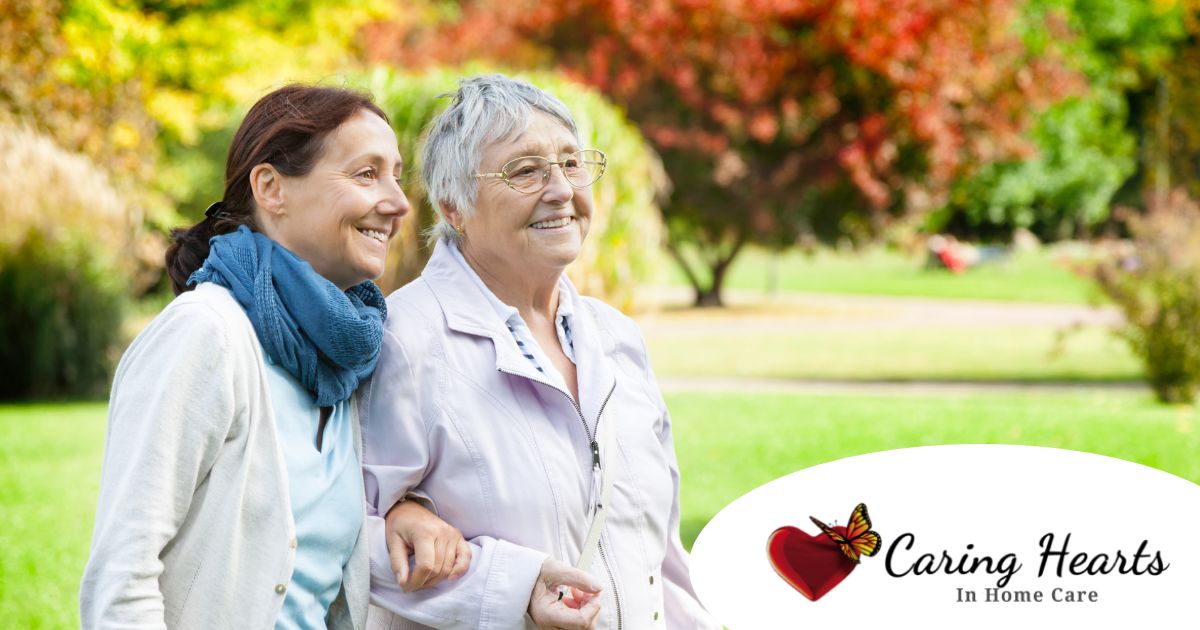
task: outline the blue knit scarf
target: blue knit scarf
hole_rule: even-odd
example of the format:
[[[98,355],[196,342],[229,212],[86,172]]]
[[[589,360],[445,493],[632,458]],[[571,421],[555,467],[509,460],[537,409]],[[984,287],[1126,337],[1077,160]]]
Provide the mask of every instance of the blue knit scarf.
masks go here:
[[[316,272],[308,263],[269,238],[242,226],[235,232],[214,237],[210,241],[210,253],[203,265],[188,280],[189,285],[208,281],[230,289],[238,303],[245,309],[260,342],[272,360],[293,375],[314,397],[318,406],[327,407],[348,399],[360,382],[370,376],[376,366],[382,342],[386,305],[382,292],[370,281],[361,283],[344,292]]]

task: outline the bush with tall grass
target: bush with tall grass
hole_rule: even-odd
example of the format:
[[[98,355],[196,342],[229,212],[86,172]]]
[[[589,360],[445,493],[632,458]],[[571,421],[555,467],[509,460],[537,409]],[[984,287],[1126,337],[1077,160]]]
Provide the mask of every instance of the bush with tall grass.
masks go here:
[[[1132,243],[1127,247],[1118,247],[1104,260],[1094,267],[1093,276],[1102,292],[1123,311],[1127,323],[1117,331],[1143,363],[1145,377],[1161,402],[1192,403],[1200,386],[1200,204],[1179,190],[1150,205],[1148,211],[1141,215],[1128,210],[1119,211],[1130,228]]]
[[[0,339],[0,399],[96,395],[104,393],[120,340],[123,309],[136,281],[140,248],[144,246],[139,218],[132,214],[104,172],[83,156],[64,151],[49,139],[25,128],[0,126]]]

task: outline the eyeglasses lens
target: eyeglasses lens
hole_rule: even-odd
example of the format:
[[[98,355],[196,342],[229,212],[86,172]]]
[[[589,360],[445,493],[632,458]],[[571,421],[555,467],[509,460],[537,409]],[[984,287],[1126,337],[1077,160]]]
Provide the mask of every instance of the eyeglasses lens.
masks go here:
[[[513,188],[521,192],[531,193],[541,190],[550,180],[552,165],[546,158],[531,156],[516,159],[505,165],[504,172],[507,180]],[[569,183],[575,187],[585,187],[596,181],[604,172],[607,161],[601,152],[593,150],[585,150],[565,157],[561,162],[563,173]]]

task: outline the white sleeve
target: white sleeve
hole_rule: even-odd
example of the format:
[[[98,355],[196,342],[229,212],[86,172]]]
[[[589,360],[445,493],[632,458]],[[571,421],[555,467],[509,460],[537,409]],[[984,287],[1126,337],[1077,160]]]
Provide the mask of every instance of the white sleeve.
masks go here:
[[[435,587],[405,594],[399,587],[391,566],[386,542],[384,516],[397,501],[410,495],[425,498],[436,507],[437,496],[427,497],[419,488],[431,464],[431,451],[426,424],[421,397],[422,392],[402,344],[389,331],[386,335],[373,379],[359,392],[364,445],[364,484],[368,506],[367,524],[370,553],[372,603],[410,620],[437,628],[470,629],[481,628],[509,629],[523,627],[532,587],[548,554],[491,537],[480,537],[471,541],[472,559],[468,572],[458,579],[445,581]]]
[[[176,303],[163,312],[130,346],[119,365],[111,395],[102,475],[91,550],[80,588],[80,615],[83,628],[165,628],[163,597],[158,583],[165,566],[159,557],[185,520],[196,489],[211,468],[239,410],[234,399],[237,367],[228,355],[228,331],[220,315],[204,304]]]

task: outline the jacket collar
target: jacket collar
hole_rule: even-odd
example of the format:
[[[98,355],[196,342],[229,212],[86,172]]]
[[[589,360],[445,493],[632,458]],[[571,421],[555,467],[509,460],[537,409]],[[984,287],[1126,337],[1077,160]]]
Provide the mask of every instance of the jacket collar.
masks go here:
[[[496,369],[544,383],[549,383],[518,350],[510,332],[490,302],[455,259],[447,244],[439,239],[421,277],[431,289],[443,312],[448,328],[459,333],[489,338],[494,344]],[[592,309],[583,303],[573,284],[564,277],[560,282],[560,290],[568,293],[559,299],[570,299],[574,309],[572,335],[576,361],[581,413],[587,418],[596,418],[615,383],[615,375],[610,365],[606,344],[602,343]]]
[[[497,367],[512,371],[514,366],[520,363],[516,360],[526,361],[511,345],[503,342],[506,338],[510,339],[511,335],[484,294],[478,289],[455,259],[447,244],[439,239],[435,245],[433,254],[421,274],[421,278],[427,282],[442,310],[448,326],[451,330],[461,333],[490,338],[495,342]]]

